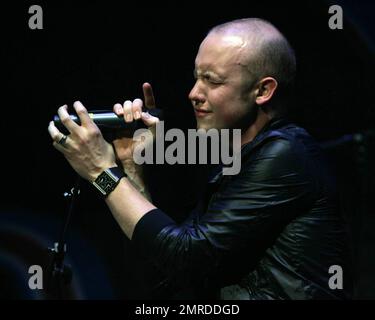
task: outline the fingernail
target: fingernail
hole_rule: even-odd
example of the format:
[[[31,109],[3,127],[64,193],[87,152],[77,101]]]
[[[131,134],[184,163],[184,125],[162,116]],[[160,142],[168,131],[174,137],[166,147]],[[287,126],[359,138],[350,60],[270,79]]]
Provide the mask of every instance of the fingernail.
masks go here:
[[[140,114],[137,110],[134,115],[136,119],[139,119],[141,115]]]
[[[131,115],[129,114],[126,115],[126,120],[129,121],[131,121]]]
[[[145,118],[149,118],[152,116],[147,112],[142,112],[142,116]]]

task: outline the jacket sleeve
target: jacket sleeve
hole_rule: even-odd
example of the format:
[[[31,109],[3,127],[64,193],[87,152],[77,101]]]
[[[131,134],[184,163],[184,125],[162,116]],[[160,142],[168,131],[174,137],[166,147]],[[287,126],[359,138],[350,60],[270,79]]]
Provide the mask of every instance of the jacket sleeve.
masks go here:
[[[269,246],[271,246],[286,224],[307,207],[311,205],[316,183],[311,173],[311,165],[302,151],[286,139],[278,139],[267,142],[253,154],[242,166],[240,173],[234,176],[226,176],[222,182],[219,189],[210,200],[207,211],[203,214],[178,225],[159,209],[152,210],[141,219],[136,226],[132,240],[141,253],[151,259],[166,276],[181,285],[198,281],[214,282],[220,279],[228,279],[235,269],[240,274],[242,268],[247,270],[256,264]]]

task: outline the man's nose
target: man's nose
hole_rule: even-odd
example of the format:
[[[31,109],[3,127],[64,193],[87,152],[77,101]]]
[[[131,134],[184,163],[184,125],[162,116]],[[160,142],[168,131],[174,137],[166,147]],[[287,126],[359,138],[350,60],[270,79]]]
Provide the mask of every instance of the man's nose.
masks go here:
[[[204,92],[199,83],[199,80],[197,80],[194,85],[189,94],[189,99],[194,103],[192,104],[202,103],[205,101],[205,97]]]

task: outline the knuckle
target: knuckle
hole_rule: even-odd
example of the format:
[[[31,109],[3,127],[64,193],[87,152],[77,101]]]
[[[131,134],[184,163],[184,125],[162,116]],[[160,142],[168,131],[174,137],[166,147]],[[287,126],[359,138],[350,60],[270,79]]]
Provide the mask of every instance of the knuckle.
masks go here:
[[[113,108],[114,112],[118,114],[122,112],[123,112],[123,108],[121,104],[117,103],[113,106]]]
[[[125,113],[127,110],[127,112],[131,110],[132,106],[133,105],[131,101],[127,100],[128,101],[125,101],[123,108]]]
[[[97,138],[101,136],[101,133],[99,129],[95,127],[92,131],[92,133],[91,133],[93,137]]]
[[[76,110],[76,112],[78,115],[82,115],[86,114],[86,110],[83,108],[78,107]]]
[[[143,104],[142,100],[139,99],[135,99],[133,103],[132,109],[134,113],[134,111],[138,111],[142,109]]]
[[[61,114],[60,119],[63,124],[66,124],[68,121],[69,120],[69,116],[63,115],[62,116]]]
[[[88,130],[88,132],[89,136],[94,137],[98,137],[102,134],[101,133],[98,127],[96,126],[90,126]]]
[[[52,133],[51,134],[52,141],[53,139],[54,141],[57,140],[58,135],[57,134],[56,132]]]
[[[83,136],[79,137],[79,143],[83,145],[87,145],[88,144],[90,140],[88,136]]]

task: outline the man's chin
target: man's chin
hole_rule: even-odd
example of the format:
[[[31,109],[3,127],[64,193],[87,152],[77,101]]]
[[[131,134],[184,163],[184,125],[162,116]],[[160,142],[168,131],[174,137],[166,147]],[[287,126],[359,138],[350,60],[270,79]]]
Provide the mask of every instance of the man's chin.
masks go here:
[[[206,131],[208,131],[208,130],[213,128],[214,127],[207,124],[198,124],[197,126],[197,130],[202,129]]]
[[[207,130],[211,129],[216,128],[216,127],[212,121],[207,121],[199,119],[197,119],[197,129],[202,129],[207,131]]]

